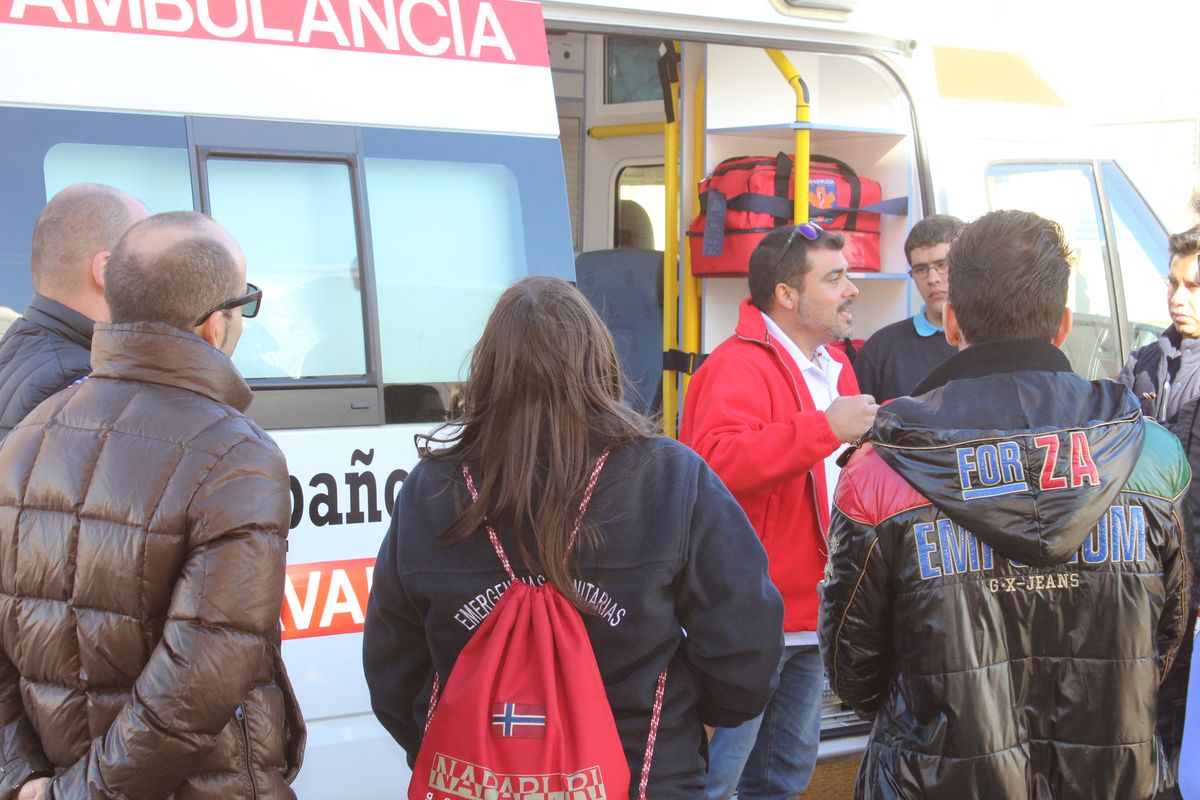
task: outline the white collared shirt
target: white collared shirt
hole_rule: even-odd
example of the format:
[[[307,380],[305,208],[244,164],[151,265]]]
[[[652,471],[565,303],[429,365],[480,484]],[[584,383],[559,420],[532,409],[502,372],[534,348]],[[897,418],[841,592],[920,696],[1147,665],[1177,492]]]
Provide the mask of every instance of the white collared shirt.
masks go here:
[[[831,356],[823,345],[815,349],[812,360],[808,358],[768,314],[761,312],[766,323],[770,336],[778,341],[789,354],[801,372],[816,409],[823,411],[839,396],[838,385],[842,364]],[[825,459],[825,470],[827,489],[827,510],[832,510],[834,492],[840,471],[836,462],[844,445]]]

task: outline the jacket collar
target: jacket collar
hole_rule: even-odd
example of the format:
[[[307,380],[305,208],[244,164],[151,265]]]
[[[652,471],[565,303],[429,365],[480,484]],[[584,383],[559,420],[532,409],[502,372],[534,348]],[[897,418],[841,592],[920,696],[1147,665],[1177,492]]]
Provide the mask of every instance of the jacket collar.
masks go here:
[[[163,323],[141,322],[117,324],[96,323],[92,344],[93,377],[110,378],[171,386],[200,394],[245,412],[253,398],[252,392],[229,358],[194,334]]]
[[[769,343],[770,339],[767,327],[761,311],[752,302],[750,298],[745,298],[739,307],[739,316],[735,331],[740,338],[756,341],[764,345]]]
[[[94,322],[84,315],[58,302],[40,294],[35,294],[22,315],[25,320],[50,330],[86,349],[90,349],[94,326]]]
[[[970,346],[953,355],[929,373],[912,392],[913,397],[919,396],[942,386],[952,380],[978,378],[988,375],[1022,371],[1073,372],[1071,364],[1063,352],[1047,340],[1022,338],[1002,340]]]

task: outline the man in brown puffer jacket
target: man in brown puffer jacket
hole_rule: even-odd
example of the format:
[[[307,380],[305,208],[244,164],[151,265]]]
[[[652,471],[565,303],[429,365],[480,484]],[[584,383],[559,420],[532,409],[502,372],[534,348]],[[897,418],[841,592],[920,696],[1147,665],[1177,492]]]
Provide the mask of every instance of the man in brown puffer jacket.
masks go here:
[[[295,798],[288,784],[298,771],[304,742],[304,726],[279,655],[279,631],[289,514],[288,474],[284,457],[268,435],[242,414],[252,394],[229,358],[242,331],[242,317],[255,314],[261,294],[246,282],[245,257],[231,236],[203,214],[174,212],[151,217],[132,227],[116,246],[107,269],[105,292],[114,323],[95,325],[91,375],[42,403],[0,444],[0,800],[103,798],[203,800]]]

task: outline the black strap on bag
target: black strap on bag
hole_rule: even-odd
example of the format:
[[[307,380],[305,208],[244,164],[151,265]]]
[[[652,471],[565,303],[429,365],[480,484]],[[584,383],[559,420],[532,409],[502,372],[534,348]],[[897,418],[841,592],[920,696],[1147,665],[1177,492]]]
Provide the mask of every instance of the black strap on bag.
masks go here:
[[[794,160],[783,151],[777,153],[776,162],[776,170],[774,184],[774,195],[785,203],[787,207],[786,213],[782,215],[774,214],[776,227],[787,224],[794,215],[794,203],[789,198],[789,190],[793,181]]]

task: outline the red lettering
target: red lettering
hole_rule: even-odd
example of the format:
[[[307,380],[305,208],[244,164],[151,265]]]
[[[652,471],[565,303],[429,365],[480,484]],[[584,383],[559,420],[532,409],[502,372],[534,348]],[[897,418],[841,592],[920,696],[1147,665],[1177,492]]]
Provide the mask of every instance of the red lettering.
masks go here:
[[[1042,491],[1066,488],[1067,484],[1066,478],[1062,476],[1055,476],[1054,471],[1060,447],[1059,437],[1055,434],[1047,434],[1033,438],[1035,446],[1046,451],[1042,469],[1040,475],[1040,487]]]
[[[1085,432],[1081,431],[1073,431],[1071,435],[1071,483],[1072,487],[1082,486],[1084,481],[1093,486],[1099,486],[1100,482],[1097,469],[1093,460]]]
[[[375,558],[288,565],[285,581],[284,601],[280,620],[283,640],[362,632],[372,579]]]

